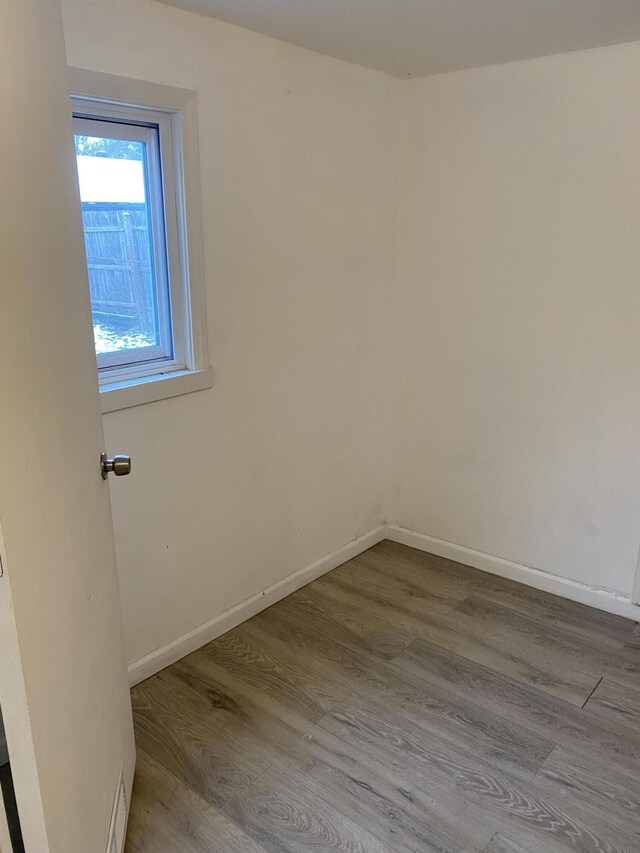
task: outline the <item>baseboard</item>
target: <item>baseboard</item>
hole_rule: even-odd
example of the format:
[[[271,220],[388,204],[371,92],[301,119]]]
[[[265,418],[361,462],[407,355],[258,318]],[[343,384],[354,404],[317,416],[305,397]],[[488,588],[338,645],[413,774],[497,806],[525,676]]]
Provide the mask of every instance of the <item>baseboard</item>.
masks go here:
[[[387,527],[383,525],[349,542],[325,556],[279,581],[262,591],[248,598],[164,646],[129,664],[129,681],[132,686],[149,677],[199,648],[314,580],[370,548],[385,538]]]
[[[632,603],[631,598],[606,589],[593,587],[524,565],[394,525],[382,525],[342,546],[325,556],[248,598],[171,642],[129,664],[129,679],[132,686],[151,676],[316,579],[372,547],[380,541],[387,539],[473,567],[590,606],[640,622],[640,606]]]
[[[470,566],[590,606],[637,621],[640,620],[640,606],[633,604],[630,597],[605,589],[590,586],[524,565],[404,528],[387,524],[386,537],[390,540]]]

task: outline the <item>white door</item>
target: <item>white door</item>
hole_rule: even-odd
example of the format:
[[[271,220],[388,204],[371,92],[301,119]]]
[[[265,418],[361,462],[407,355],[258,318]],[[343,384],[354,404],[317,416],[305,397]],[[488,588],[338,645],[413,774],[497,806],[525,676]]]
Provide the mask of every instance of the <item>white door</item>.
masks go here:
[[[0,453],[0,699],[27,853],[106,853],[108,840],[121,772],[127,797],[131,789],[135,754],[122,639],[108,483],[101,479],[99,461],[103,440],[66,73],[66,62],[59,0],[2,0],[0,7]],[[125,814],[118,815],[119,831]]]

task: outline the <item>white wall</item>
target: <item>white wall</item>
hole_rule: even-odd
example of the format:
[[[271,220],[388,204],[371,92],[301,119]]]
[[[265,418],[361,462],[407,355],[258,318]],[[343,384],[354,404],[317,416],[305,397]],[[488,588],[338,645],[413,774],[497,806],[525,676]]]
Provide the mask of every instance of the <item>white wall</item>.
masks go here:
[[[398,257],[401,261],[397,322],[404,347],[395,395],[402,417],[397,442],[397,472],[391,516],[401,526],[585,583],[631,594],[640,537],[640,109],[637,86],[640,73],[640,43],[625,45],[408,81],[401,90],[404,121]]]
[[[133,454],[134,475],[111,483],[129,658],[136,660],[384,521],[577,581],[630,595],[640,537],[640,388],[638,383],[640,270],[640,108],[634,82],[640,72],[640,43],[619,46],[403,82],[148,0],[63,0],[69,64],[198,90],[209,334],[216,383],[214,389],[106,416],[108,448]]]
[[[69,65],[198,90],[209,340],[216,381],[213,389],[108,415],[104,421],[108,450],[132,453],[133,475],[111,484],[125,627],[130,661],[141,657],[381,523],[385,517],[385,419],[379,403],[384,382],[389,286],[393,273],[393,236],[388,219],[395,206],[394,172],[388,114],[398,80],[148,0],[64,0],[65,31]]]

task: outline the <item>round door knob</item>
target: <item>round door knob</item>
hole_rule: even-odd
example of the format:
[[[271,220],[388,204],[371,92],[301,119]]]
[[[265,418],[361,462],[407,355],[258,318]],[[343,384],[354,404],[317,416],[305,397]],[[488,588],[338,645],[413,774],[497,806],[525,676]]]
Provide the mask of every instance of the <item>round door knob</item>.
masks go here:
[[[121,454],[117,454],[110,460],[104,451],[101,455],[101,470],[102,478],[106,479],[109,473],[113,472],[115,476],[123,476],[128,475],[131,471],[131,458],[127,455]]]

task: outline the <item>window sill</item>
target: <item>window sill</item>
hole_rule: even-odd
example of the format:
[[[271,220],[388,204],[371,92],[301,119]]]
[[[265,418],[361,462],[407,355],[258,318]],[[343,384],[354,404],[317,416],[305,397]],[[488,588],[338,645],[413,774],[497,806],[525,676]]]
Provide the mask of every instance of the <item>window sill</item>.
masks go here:
[[[212,387],[214,378],[214,372],[212,368],[196,370],[186,370],[102,385],[100,391],[101,409],[104,414],[206,389]]]

